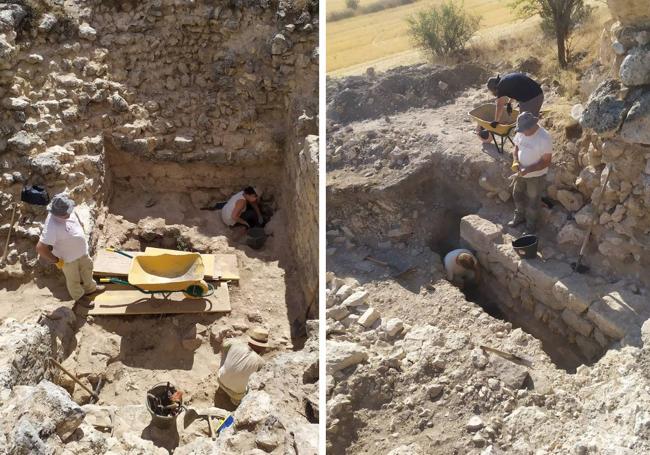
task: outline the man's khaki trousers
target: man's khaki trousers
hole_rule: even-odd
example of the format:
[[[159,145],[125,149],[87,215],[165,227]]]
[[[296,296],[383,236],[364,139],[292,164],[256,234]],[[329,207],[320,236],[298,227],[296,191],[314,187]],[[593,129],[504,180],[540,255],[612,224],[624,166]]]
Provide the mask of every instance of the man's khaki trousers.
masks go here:
[[[80,300],[84,295],[94,292],[97,286],[92,276],[93,266],[92,260],[89,256],[85,255],[74,261],[64,264],[62,270],[66,280],[67,289],[72,299],[76,301]]]

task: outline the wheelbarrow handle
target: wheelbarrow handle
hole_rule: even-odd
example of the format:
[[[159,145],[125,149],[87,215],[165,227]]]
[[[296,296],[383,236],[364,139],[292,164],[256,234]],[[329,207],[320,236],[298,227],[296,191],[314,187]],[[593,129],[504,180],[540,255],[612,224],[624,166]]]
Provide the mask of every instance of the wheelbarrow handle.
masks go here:
[[[100,283],[108,283],[124,285],[128,286],[132,286],[128,281],[117,278],[106,277],[104,278],[100,278]]]
[[[133,259],[133,256],[126,253],[120,250],[110,247],[109,247],[105,249],[107,250],[105,251],[113,252],[124,256],[129,258]]]

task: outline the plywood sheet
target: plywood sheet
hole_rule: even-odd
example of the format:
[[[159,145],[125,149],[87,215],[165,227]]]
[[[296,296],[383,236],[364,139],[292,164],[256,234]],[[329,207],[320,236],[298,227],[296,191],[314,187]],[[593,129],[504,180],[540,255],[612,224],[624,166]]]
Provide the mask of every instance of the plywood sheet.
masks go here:
[[[215,256],[215,267],[218,272],[219,270],[219,279],[225,281],[234,281],[238,282],[240,279],[237,257],[235,254],[224,254],[217,253]]]
[[[93,264],[93,275],[96,277],[127,277],[131,263],[131,259],[120,254],[103,250],[98,251]],[[219,279],[219,272],[214,254],[201,254],[205,268],[204,276],[207,281],[215,280]],[[184,252],[172,250],[168,250],[148,247],[145,251],[173,254],[183,254]],[[128,251],[125,253],[135,256],[145,253],[134,251]]]
[[[113,285],[108,286],[106,291],[95,296],[94,301],[95,307],[88,312],[89,315],[108,315],[121,316],[155,314],[215,313],[230,312],[231,308],[228,287],[224,282],[215,287],[214,295],[203,299],[194,299],[186,298],[181,292],[173,293],[168,299],[154,298],[128,287]]]

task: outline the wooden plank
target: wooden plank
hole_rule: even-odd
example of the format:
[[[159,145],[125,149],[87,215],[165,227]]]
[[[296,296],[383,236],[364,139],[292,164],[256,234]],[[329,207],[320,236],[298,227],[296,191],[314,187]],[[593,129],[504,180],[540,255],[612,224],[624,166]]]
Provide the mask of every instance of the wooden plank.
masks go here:
[[[204,299],[195,299],[185,298],[183,294],[179,292],[172,294],[168,299],[154,298],[140,292],[124,286],[110,285],[106,291],[95,296],[94,301],[95,307],[88,312],[89,315],[106,316],[110,315],[119,316],[160,314],[214,313],[231,312],[231,307],[228,286],[223,283],[215,287],[214,295]]]
[[[236,254],[226,254],[217,253],[215,256],[216,264],[216,268],[220,273],[219,279],[223,281],[234,281],[238,282],[240,279],[237,257]]]
[[[117,253],[102,250],[98,251],[93,263],[93,275],[96,277],[126,277],[130,268],[132,259],[126,257]],[[216,261],[216,255],[212,254],[201,254],[205,266],[204,279],[210,281],[219,279],[217,272],[218,269]],[[145,251],[158,252],[162,252],[172,254],[182,254],[185,252],[148,247]],[[135,256],[145,253],[134,251],[126,251],[126,253]]]

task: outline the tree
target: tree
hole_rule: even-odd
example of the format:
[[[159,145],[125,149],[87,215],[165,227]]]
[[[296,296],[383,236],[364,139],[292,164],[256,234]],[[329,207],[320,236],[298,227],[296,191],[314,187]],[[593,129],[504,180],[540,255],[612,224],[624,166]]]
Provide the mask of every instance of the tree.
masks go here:
[[[572,33],[580,25],[591,15],[592,7],[585,5],[584,0],[514,0],[510,5],[518,14],[520,17],[527,18],[538,15],[542,18],[541,27],[543,32],[549,36],[555,36],[557,48],[558,61],[561,68],[566,69],[568,61],[568,43]]]
[[[361,0],[345,0],[346,7],[350,9],[355,10],[358,8],[360,1]]]
[[[409,32],[413,40],[417,46],[435,55],[442,56],[450,55],[463,49],[469,40],[478,29],[481,17],[467,13],[461,5],[450,0],[441,4],[419,12],[408,18]]]

